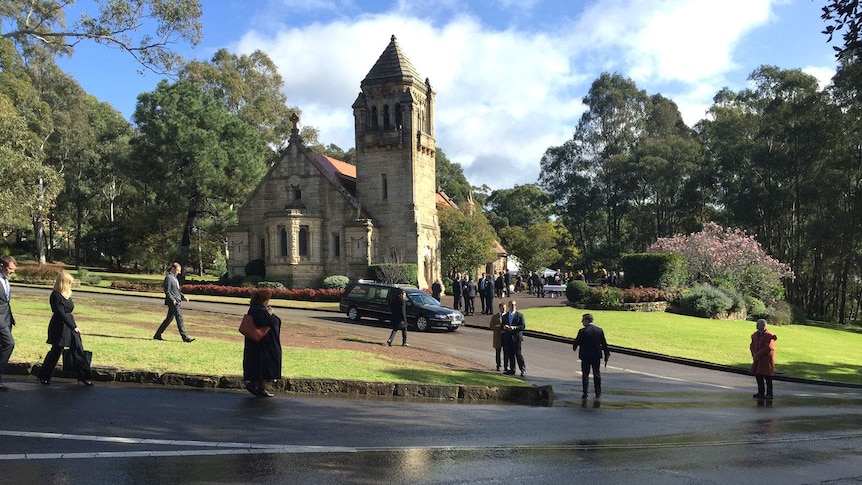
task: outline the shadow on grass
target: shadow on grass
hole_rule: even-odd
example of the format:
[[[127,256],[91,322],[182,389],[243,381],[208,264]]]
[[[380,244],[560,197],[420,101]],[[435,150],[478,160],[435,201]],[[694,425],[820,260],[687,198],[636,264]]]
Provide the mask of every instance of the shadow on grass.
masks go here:
[[[151,338],[143,337],[121,336],[104,334],[92,333],[87,333],[86,336],[89,337],[99,337],[111,339],[118,339],[139,340],[154,340]]]
[[[828,381],[854,384],[862,387],[862,366],[858,365],[842,364],[821,364],[809,362],[779,362],[776,366],[777,375],[786,377]]]

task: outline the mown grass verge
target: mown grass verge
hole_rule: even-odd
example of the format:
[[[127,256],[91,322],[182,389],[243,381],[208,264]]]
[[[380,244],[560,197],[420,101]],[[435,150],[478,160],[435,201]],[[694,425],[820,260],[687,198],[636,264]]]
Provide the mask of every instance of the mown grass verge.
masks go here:
[[[604,329],[609,344],[656,353],[748,369],[751,361],[749,350],[750,336],[756,329],[753,321],[721,321],[667,313],[656,313],[582,310],[569,307],[524,309],[528,328],[555,335],[574,338],[581,327],[581,316],[585,313],[593,313],[596,324]],[[862,384],[862,335],[850,331],[812,326],[785,325],[769,327],[778,337],[776,344],[776,371],[787,376],[810,379]]]
[[[75,318],[82,331],[85,347],[94,352],[93,365],[124,369],[220,375],[241,375],[242,369],[243,339],[236,331],[237,316],[187,311],[186,322],[189,333],[198,337],[194,343],[186,344],[177,339],[160,342],[152,340],[152,334],[164,316],[164,311],[155,312],[142,305],[125,305],[119,306],[75,292]],[[291,327],[298,324],[287,321],[282,330],[282,341],[284,350],[283,373],[285,377],[358,380],[364,381],[491,386],[529,386],[527,382],[491,372],[450,369],[440,365],[421,363],[360,351],[318,348],[297,348],[290,345]],[[16,347],[11,360],[15,362],[41,362],[50,347],[45,343],[50,311],[46,298],[19,294],[13,300],[13,310],[18,324],[14,328]]]

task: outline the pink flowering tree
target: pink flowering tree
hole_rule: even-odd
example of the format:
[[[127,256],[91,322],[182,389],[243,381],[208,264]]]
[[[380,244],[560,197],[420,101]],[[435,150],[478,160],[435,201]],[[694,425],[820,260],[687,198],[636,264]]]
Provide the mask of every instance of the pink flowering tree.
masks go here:
[[[690,283],[707,282],[732,288],[747,296],[758,298],[769,303],[782,299],[784,294],[782,280],[795,277],[790,266],[771,257],[753,237],[738,229],[725,228],[712,222],[706,224],[701,232],[659,239],[647,249],[648,253],[678,253],[688,262]]]

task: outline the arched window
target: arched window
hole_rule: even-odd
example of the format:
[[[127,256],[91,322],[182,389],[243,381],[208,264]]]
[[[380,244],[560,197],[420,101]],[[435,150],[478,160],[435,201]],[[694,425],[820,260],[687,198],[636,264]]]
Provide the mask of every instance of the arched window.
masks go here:
[[[288,239],[287,232],[285,228],[281,228],[279,232],[279,238],[280,256],[284,257],[288,256]]]
[[[383,104],[383,127],[384,131],[389,131],[390,129],[390,117],[389,108],[387,104]]]
[[[371,130],[375,131],[379,129],[378,114],[377,108],[376,106],[372,106],[371,111]]]
[[[309,226],[300,226],[298,238],[299,254],[300,257],[309,256],[309,236],[310,238],[309,230]]]
[[[395,129],[399,130],[402,128],[403,124],[402,114],[401,109],[401,105],[400,103],[396,103],[395,108]]]

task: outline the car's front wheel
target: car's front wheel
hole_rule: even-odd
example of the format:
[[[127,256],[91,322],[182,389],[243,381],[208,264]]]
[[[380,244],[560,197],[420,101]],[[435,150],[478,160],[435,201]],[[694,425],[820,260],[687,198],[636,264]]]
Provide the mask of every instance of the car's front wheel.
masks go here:
[[[360,317],[359,313],[356,307],[350,307],[348,310],[347,314],[348,318],[352,321],[357,321],[361,318]]]
[[[419,316],[416,322],[416,328],[420,331],[427,331],[430,327],[428,320],[423,316]]]

